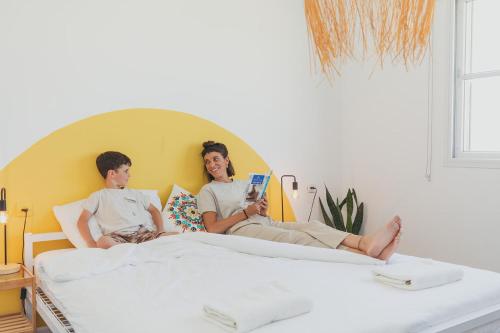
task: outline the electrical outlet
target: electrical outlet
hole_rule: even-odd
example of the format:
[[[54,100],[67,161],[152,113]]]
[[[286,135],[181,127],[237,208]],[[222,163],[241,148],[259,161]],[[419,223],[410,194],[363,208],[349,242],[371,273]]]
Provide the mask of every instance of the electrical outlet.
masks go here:
[[[22,202],[17,202],[15,205],[15,216],[18,217],[24,217],[25,215],[24,209],[27,209],[27,217],[32,217],[33,215],[33,204],[32,202],[24,201],[20,201]]]
[[[308,185],[307,188],[307,192],[310,193],[315,193],[317,190],[317,186],[313,184],[314,185]]]

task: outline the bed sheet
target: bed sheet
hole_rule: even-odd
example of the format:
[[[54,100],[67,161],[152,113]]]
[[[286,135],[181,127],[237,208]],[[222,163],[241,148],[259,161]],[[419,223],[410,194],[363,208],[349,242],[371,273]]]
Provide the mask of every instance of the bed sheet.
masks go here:
[[[234,247],[230,248],[199,243],[194,240],[176,236],[163,238],[152,242],[169,244],[175,239],[178,247],[165,246],[163,254],[160,246],[153,247],[156,255],[165,258],[160,262],[135,262],[94,276],[63,282],[51,280],[44,271],[44,261],[49,262],[51,254],[44,254],[38,257],[36,263],[43,288],[74,327],[76,332],[156,332],[160,331],[183,332],[223,332],[222,329],[203,319],[201,306],[215,295],[235,293],[239,290],[278,280],[295,292],[311,298],[314,304],[312,312],[304,315],[270,324],[255,330],[256,333],[288,332],[419,332],[441,323],[496,304],[500,304],[500,274],[464,267],[464,279],[458,282],[434,288],[417,291],[401,290],[375,282],[372,273],[373,265],[341,263],[266,257],[243,253]],[[416,260],[412,257],[395,255],[393,262]],[[286,250],[288,244],[271,245]]]

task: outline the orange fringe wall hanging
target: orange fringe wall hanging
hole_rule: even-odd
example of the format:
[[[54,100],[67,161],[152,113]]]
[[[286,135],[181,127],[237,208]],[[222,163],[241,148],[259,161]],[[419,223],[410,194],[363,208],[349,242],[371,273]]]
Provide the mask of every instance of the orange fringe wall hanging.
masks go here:
[[[310,38],[321,67],[322,72],[329,76],[335,73],[340,74],[338,67],[339,62],[355,57],[355,47],[359,38],[363,48],[363,57],[365,57],[372,48],[377,56],[381,66],[386,56],[390,56],[393,61],[402,61],[408,68],[408,64],[416,64],[421,62],[429,45],[431,27],[435,4],[435,0],[305,0],[305,12]]]

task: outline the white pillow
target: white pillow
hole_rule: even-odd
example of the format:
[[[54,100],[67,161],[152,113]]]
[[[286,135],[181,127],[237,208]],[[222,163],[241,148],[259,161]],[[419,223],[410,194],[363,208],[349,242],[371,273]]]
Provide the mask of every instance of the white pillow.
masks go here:
[[[77,227],[77,221],[83,210],[82,205],[85,199],[63,205],[54,206],[53,209],[56,218],[60,224],[63,231],[72,244],[77,248],[86,248],[87,246]],[[139,190],[149,197],[152,205],[161,211],[162,205],[156,190]],[[92,216],[89,221],[89,230],[94,240],[98,239],[102,236],[102,232],[100,229],[94,216]]]
[[[172,191],[168,199],[162,212],[162,215],[165,231],[173,231],[182,233],[187,232],[206,231],[202,221],[202,217],[197,208],[197,198],[188,191],[179,186],[174,184]]]

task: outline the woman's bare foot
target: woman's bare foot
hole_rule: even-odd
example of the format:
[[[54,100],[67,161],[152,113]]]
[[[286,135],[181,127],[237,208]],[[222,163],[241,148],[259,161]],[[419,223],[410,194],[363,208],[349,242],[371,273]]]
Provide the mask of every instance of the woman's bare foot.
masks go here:
[[[373,234],[364,236],[360,239],[359,249],[363,251],[368,255],[375,258],[378,258],[386,247],[393,242],[398,234],[401,227],[401,220],[399,216],[395,216],[392,220],[388,222],[385,226],[381,228]]]
[[[383,250],[377,258],[378,259],[385,260],[387,261],[395,252],[399,244],[401,235],[402,235],[402,229],[401,227],[399,232],[398,232],[396,236],[390,244],[383,249]]]

